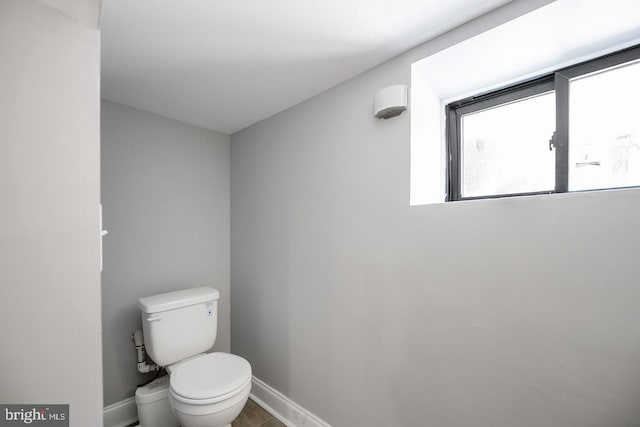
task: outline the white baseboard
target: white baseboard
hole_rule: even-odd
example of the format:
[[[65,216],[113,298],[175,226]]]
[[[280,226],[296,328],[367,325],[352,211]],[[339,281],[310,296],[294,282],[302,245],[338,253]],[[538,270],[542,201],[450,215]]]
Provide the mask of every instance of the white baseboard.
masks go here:
[[[288,427],[331,427],[330,425],[259,379],[254,376],[252,379],[252,389],[249,397],[269,412],[276,418]],[[125,427],[138,421],[137,410],[134,396],[115,403],[104,408],[104,414],[103,419],[104,427]]]
[[[269,412],[288,427],[331,427],[330,425],[296,403],[259,379],[253,376],[252,381],[252,389],[249,397]]]
[[[125,427],[138,421],[137,409],[134,396],[115,403],[104,408],[103,417],[103,423],[104,427]]]

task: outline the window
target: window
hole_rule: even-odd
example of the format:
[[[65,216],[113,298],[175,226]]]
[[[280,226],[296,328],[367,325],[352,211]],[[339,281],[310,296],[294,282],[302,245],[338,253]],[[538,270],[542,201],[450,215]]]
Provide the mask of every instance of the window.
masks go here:
[[[613,54],[557,71],[549,75],[493,92],[454,102],[447,106],[448,201],[457,200],[617,188],[640,186],[640,105],[640,45]]]

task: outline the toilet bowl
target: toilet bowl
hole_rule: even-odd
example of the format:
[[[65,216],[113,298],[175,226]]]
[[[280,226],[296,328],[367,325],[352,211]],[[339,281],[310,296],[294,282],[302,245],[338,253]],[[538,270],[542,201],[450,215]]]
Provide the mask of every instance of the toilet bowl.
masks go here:
[[[251,387],[252,372],[250,364],[242,357],[222,352],[206,353],[213,345],[216,340],[219,291],[211,288],[205,287],[184,290],[142,298],[137,302],[141,310],[145,344],[150,358],[159,366],[164,366],[169,374],[168,402],[175,417],[182,427],[230,427],[233,420],[239,415],[247,400]]]
[[[251,387],[251,368],[248,362],[241,357],[225,353],[210,353],[193,358],[170,367],[169,401],[175,416],[183,427],[206,427],[229,426],[231,421],[239,415],[247,400]]]
[[[180,400],[174,395],[170,393],[169,400],[175,416],[179,423],[184,427],[230,427],[231,423],[241,412],[248,398],[251,386],[250,380],[244,388],[238,393],[223,400],[213,403],[203,403],[197,400]]]

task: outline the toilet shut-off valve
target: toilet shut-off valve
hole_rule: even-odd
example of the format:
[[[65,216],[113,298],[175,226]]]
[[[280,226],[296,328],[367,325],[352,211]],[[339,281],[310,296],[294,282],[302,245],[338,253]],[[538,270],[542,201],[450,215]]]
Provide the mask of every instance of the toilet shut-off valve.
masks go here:
[[[146,355],[144,343],[144,336],[142,330],[136,330],[132,336],[137,352],[137,370],[142,373],[146,373],[158,371],[162,368],[157,365],[153,364],[147,364],[146,359]]]

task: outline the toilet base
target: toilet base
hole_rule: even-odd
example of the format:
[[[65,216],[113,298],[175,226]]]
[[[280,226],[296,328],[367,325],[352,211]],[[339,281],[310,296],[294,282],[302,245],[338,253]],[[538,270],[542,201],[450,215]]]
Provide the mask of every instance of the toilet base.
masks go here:
[[[175,416],[180,423],[182,427],[231,427],[231,423],[241,412],[247,401],[251,386],[251,381],[248,381],[246,385],[233,396],[223,401],[210,404],[196,405],[184,403],[173,398],[172,393],[169,393],[169,400]]]

